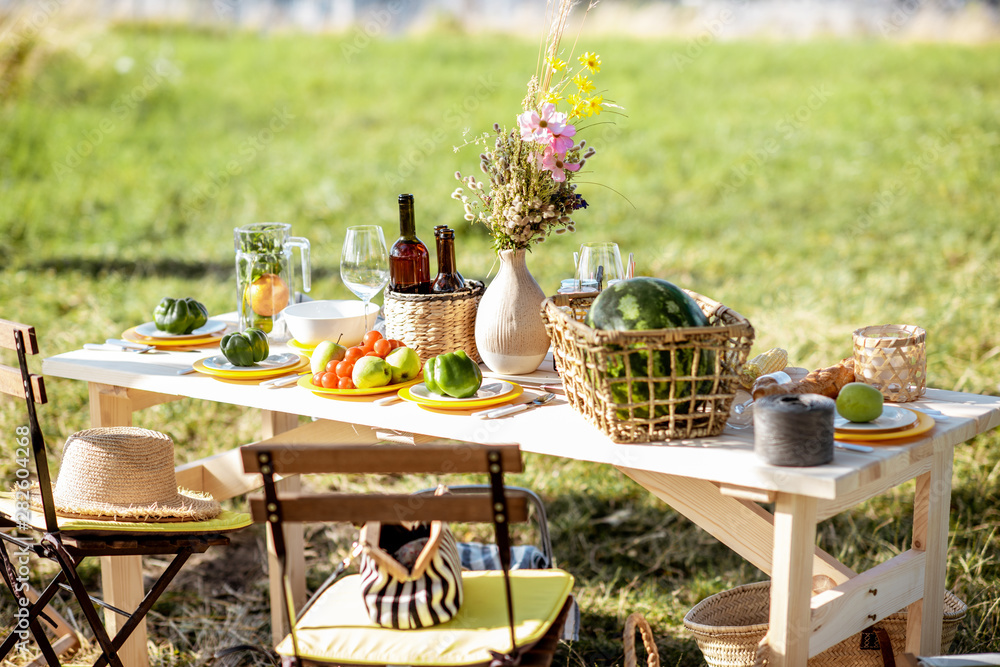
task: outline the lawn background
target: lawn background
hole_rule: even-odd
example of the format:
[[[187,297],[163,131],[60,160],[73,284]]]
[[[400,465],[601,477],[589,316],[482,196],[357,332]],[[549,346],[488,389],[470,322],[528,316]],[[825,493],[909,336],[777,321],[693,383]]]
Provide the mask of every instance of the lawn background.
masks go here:
[[[496,122],[512,124],[536,59],[535,41],[448,31],[358,43],[354,37],[230,32],[161,26],[101,28],[68,25],[58,40],[3,43],[0,113],[0,315],[38,326],[45,356],[104,339],[146,320],[161,296],[196,295],[214,314],[235,309],[232,227],[276,219],[312,241],[314,298],[349,298],[337,275],[340,244],[348,224],[380,224],[390,240],[396,235],[396,194],[416,195],[418,232],[426,241],[437,223],[455,227],[459,270],[468,278],[489,279],[496,269],[486,232],[463,221],[452,174],[476,169],[475,148],[452,149]],[[577,190],[589,201],[574,234],[551,239],[529,254],[528,265],[548,294],[572,271],[572,251],[583,241],[612,240],[636,256],[639,274],[662,277],[721,301],[747,316],[757,328],[758,351],[782,345],[795,365],[817,368],[849,355],[851,330],[873,323],[913,323],[927,328],[929,385],[976,393],[1000,393],[999,266],[1000,48],[856,41],[711,43],[601,37],[581,44],[603,58],[597,87],[626,110],[580,132],[598,150]],[[560,651],[559,664],[621,664],[621,629],[628,612],[641,611],[654,625],[665,664],[701,665],[701,655],[680,622],[689,607],[708,595],[764,576],[617,473],[599,466],[528,456],[529,472],[518,481],[538,490],[548,502],[558,559],[578,577],[584,639]],[[948,583],[971,607],[952,650],[1000,652],[1000,539],[996,534],[1000,493],[1000,452],[995,432],[957,448]],[[156,665],[201,665],[217,646],[268,639],[265,591],[223,554],[203,561],[211,577],[189,577],[153,611],[150,649]],[[863,569],[908,547],[912,485],[821,524],[818,542],[852,567]],[[140,424],[171,433],[182,460],[255,439],[259,422],[254,412],[183,401],[144,411]],[[89,425],[84,385],[54,380],[42,417],[52,453],[58,454],[64,435]],[[338,553],[337,531],[314,530],[309,555],[317,582]],[[6,401],[0,408],[0,437],[10,444],[24,408]],[[12,479],[13,456],[0,457],[0,479]],[[246,538],[248,550],[259,548],[260,532]]]

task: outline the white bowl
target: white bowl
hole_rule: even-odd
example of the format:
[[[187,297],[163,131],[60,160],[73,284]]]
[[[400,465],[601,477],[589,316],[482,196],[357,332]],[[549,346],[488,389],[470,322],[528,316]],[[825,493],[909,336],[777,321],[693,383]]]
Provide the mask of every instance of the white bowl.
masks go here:
[[[340,344],[349,347],[360,343],[365,333],[365,304],[357,300],[318,300],[289,305],[282,312],[290,334],[299,344],[313,346],[324,340],[337,341],[340,336]],[[378,304],[369,303],[367,317],[368,327],[373,326],[380,308]]]

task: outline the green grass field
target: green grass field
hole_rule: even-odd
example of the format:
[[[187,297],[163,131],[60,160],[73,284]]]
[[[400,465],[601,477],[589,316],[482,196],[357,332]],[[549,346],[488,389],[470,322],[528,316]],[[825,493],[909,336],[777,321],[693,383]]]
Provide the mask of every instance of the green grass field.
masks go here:
[[[76,27],[57,44],[41,40],[24,61],[0,44],[0,315],[38,326],[46,356],[101,340],[145,320],[162,295],[196,295],[213,313],[235,310],[233,226],[278,219],[312,241],[314,297],[348,298],[337,269],[345,227],[373,222],[395,237],[397,193],[416,194],[418,231],[426,241],[437,223],[456,227],[459,271],[484,280],[496,271],[485,230],[465,224],[452,193],[455,171],[476,169],[476,150],[452,148],[496,122],[511,125],[535,63],[535,41],[444,32],[425,37],[375,39],[361,49],[353,37],[240,34],[150,27],[102,31]],[[578,215],[578,231],[535,247],[528,264],[547,293],[572,272],[572,251],[583,241],[612,240],[635,255],[639,274],[659,276],[724,302],[755,324],[759,350],[783,346],[796,366],[824,367],[850,354],[851,331],[868,324],[908,322],[927,328],[930,385],[975,393],[1000,394],[1000,234],[1000,48],[854,42],[696,43],[619,39],[582,42],[604,60],[598,83],[627,113],[581,131],[598,152],[579,181],[590,208]],[[617,473],[602,467],[530,455],[523,482],[547,500],[559,562],[576,575],[584,625],[582,640],[560,650],[558,665],[622,664],[621,631],[627,614],[639,610],[653,623],[664,665],[700,665],[702,656],[680,621],[689,608],[707,595],[765,576]],[[150,647],[155,665],[205,665],[216,647],[269,640],[266,594],[258,560],[262,532],[243,538],[240,558],[205,558],[153,612]],[[1000,651],[1000,437],[994,432],[957,448],[948,585],[970,606],[952,651]],[[818,543],[854,568],[866,568],[908,547],[912,485],[823,523]],[[147,410],[141,425],[169,432],[187,459],[256,439],[258,417],[246,411],[181,401]],[[54,454],[66,435],[88,425],[86,388],[80,383],[54,380],[42,419]],[[313,584],[329,571],[346,534],[317,528],[309,534]],[[0,438],[10,443],[24,408],[9,402],[0,407]],[[12,479],[13,455],[0,458],[0,479]]]

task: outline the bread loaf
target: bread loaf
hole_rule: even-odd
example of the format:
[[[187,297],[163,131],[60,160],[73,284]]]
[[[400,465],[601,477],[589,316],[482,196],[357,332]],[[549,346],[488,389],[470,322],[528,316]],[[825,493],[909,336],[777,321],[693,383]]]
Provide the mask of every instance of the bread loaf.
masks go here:
[[[789,383],[780,384],[773,378],[764,376],[758,379],[754,384],[752,390],[752,395],[755,400],[765,396],[785,394],[818,394],[836,399],[842,387],[855,380],[853,358],[848,358],[833,366],[812,371],[800,380]]]

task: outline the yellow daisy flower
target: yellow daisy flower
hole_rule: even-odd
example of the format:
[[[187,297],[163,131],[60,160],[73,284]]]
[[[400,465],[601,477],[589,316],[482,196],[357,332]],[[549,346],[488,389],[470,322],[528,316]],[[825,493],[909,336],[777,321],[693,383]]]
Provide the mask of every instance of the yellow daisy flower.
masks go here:
[[[581,94],[587,93],[595,89],[594,83],[587,77],[582,74],[579,74],[572,79],[574,83]]]
[[[593,73],[597,73],[600,71],[601,61],[600,56],[591,52],[587,52],[580,56],[579,61],[581,65]]]
[[[544,94],[542,98],[543,103],[559,104],[557,103],[563,99],[556,91],[551,91]]]
[[[557,58],[548,58],[547,62],[551,68],[555,71],[561,71],[566,68],[567,63],[561,59]]]
[[[603,101],[603,97],[599,95],[585,101],[587,117],[595,114],[600,115]]]
[[[588,102],[577,95],[571,95],[567,97],[567,102],[570,106],[569,115],[571,117],[581,117],[584,115]]]

